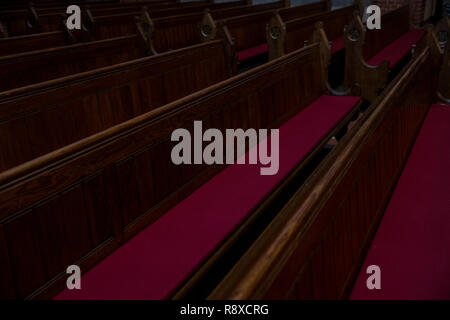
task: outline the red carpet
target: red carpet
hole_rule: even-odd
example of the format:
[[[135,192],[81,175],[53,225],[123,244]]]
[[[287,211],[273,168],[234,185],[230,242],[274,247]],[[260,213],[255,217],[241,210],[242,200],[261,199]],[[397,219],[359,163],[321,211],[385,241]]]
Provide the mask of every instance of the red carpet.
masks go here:
[[[385,59],[389,61],[389,67],[391,68],[397,64],[411,49],[413,45],[417,43],[422,37],[424,33],[424,29],[413,29],[410,30],[392,43],[386,47],[375,56],[368,60],[367,63],[374,66],[379,64]]]
[[[239,61],[243,61],[250,58],[257,56],[264,53],[268,51],[268,47],[267,43],[264,43],[264,44],[241,51],[237,52],[237,56]]]
[[[450,106],[440,106],[436,105],[431,107],[426,119],[376,234],[352,292],[351,299],[450,299]],[[366,286],[366,270],[368,265],[378,265],[381,270],[381,290],[369,290]]]
[[[322,96],[304,110],[300,112],[280,127],[280,166],[277,175],[260,176],[260,165],[230,165],[154,223],[145,229],[84,275],[81,280],[82,290],[66,290],[59,294],[55,299],[161,299],[166,297],[206,258],[246,217],[261,201],[313,148],[351,109],[359,101],[359,97],[344,97]]]

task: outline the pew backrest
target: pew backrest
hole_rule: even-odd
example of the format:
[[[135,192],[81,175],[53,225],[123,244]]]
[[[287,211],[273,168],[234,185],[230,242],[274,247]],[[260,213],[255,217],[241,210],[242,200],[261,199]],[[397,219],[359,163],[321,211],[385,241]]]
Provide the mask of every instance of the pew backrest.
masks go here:
[[[345,27],[351,20],[353,16],[353,12],[358,8],[355,4],[343,8],[316,14],[301,18],[285,21],[277,14],[273,15],[270,20],[266,36],[269,47],[269,58],[274,59],[288,53],[303,47],[307,41],[311,41],[311,37],[313,33],[315,22],[323,21],[324,29],[328,39],[331,41],[343,36]]]
[[[223,41],[218,40],[210,44],[206,43],[158,55],[125,62],[120,64],[73,75],[0,93],[0,136],[1,142],[0,171],[10,168],[108,128],[225,79],[230,74],[227,68]]]
[[[54,32],[39,33],[27,35],[10,37],[0,38],[0,56],[15,54],[29,51],[40,50],[55,47],[63,46],[74,42],[74,40],[70,33],[67,33],[63,31],[52,31]]]
[[[145,56],[147,52],[144,42],[138,35],[131,35],[122,37],[63,46],[47,49],[0,57],[0,69],[4,71],[0,75],[0,91],[4,91],[54,79],[99,68],[121,63],[127,61],[137,59]]]
[[[202,36],[205,40],[212,39],[211,34],[221,34],[221,32],[213,30],[218,27],[227,29],[225,32],[230,34],[235,45],[235,50],[238,51],[244,50],[261,44],[266,42],[265,29],[273,13],[273,10],[269,10],[245,15],[241,15],[220,20],[220,23],[214,20],[213,16],[207,17],[203,17],[201,30]],[[330,8],[327,1],[320,1],[320,2],[308,4],[296,7],[284,8],[278,10],[278,14],[285,19],[291,19],[295,17],[305,16],[326,11]],[[209,29],[212,31],[205,34],[204,29]]]
[[[186,128],[192,132],[194,120],[201,120],[205,128],[271,128],[276,127],[307,106],[323,93],[325,86],[320,59],[315,59],[320,53],[318,44],[309,47],[197,92],[189,96],[144,114],[40,158],[0,174],[0,237],[5,240],[0,242],[0,255],[5,265],[2,274],[2,297],[37,298],[53,296],[65,286],[67,265],[76,263],[84,272],[144,227],[155,221],[169,209],[217,172],[218,167],[181,165],[176,167],[170,159],[171,132],[178,128]],[[178,69],[174,70],[175,76],[166,86],[182,78]],[[145,69],[139,67],[139,73],[146,73]],[[201,62],[201,69],[209,68]],[[9,273],[14,269],[14,277]]]

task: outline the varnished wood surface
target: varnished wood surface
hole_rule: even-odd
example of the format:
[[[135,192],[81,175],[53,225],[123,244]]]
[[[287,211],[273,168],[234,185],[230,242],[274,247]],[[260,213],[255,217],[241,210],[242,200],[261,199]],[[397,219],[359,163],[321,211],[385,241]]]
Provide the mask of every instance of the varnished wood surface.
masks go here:
[[[143,57],[147,54],[141,40],[135,35],[131,35],[122,37],[85,43],[81,43],[42,50],[25,52],[25,53],[0,57],[0,69],[3,71],[0,75],[0,85],[1,91],[5,91],[74,74],[108,66]]]
[[[164,54],[135,60],[112,66],[94,70],[0,93],[0,149],[0,171],[10,168],[64,146],[134,117],[225,79],[229,74],[226,63],[224,48],[220,40],[174,51]]]
[[[423,120],[433,97],[431,82],[432,73],[430,52],[427,48],[413,61],[403,71],[376,100],[363,117],[347,134],[286,206],[208,298],[213,299],[337,299],[346,297],[364,256],[364,250],[369,243]]]
[[[7,251],[0,251],[0,255],[8,255],[6,262],[14,280],[14,288],[7,287],[1,296],[16,295],[20,298],[45,297],[54,294],[65,285],[65,269],[68,264],[76,263],[86,270],[142,228],[152,222],[191,192],[214,173],[216,169],[204,165],[192,166],[188,165],[174,166],[170,160],[170,135],[175,128],[186,128],[191,131],[194,120],[202,120],[204,128],[261,128],[276,127],[317,98],[325,88],[320,70],[320,60],[314,59],[319,53],[319,45],[314,45],[305,49],[195,93],[185,98],[149,112],[21,166],[0,174],[0,195],[3,200],[0,205],[0,235],[4,234]]]
[[[450,104],[450,18],[447,16],[442,19],[440,28],[439,28],[437,36],[441,43],[443,47],[443,60],[441,68],[439,74],[438,99],[439,102],[447,104]]]
[[[348,27],[344,36],[345,44],[345,86],[356,88],[363,98],[369,101],[373,101],[379,93],[387,84],[390,78],[394,76],[389,68],[389,60],[383,60],[378,66],[372,66],[366,63],[366,60],[372,58],[383,49],[404,34],[410,30],[410,5],[405,5],[382,16],[383,27],[380,29],[367,30],[356,11],[354,17]],[[434,35],[427,27],[424,36],[417,45],[422,47],[426,46],[430,47],[434,62],[439,59],[439,48]]]
[[[348,25],[357,6],[350,6],[331,11],[308,16],[303,18],[285,21],[280,18],[282,17],[275,16],[271,18],[267,31],[267,41],[269,45],[269,57],[273,59],[303,47],[306,41],[310,41],[314,30],[314,24],[320,21],[323,22],[323,27],[329,41],[334,40],[344,35],[344,27]],[[274,39],[271,32],[274,28],[278,28],[281,32],[278,38]]]
[[[33,34],[22,36],[0,38],[0,56],[8,55],[30,51],[45,49],[53,47],[63,46],[68,44],[68,40],[66,36],[63,31],[56,31],[52,32]]]
[[[242,0],[237,2],[217,3],[211,3],[207,2],[199,3],[178,3],[168,4],[148,2],[138,2],[134,3],[109,5],[110,4],[82,6],[83,9],[89,9],[94,17],[98,17],[114,15],[127,14],[137,15],[144,5],[152,12],[152,17],[163,17],[175,15],[199,12],[207,8],[214,9],[221,9],[247,5],[247,2]],[[62,17],[66,17],[66,7],[62,7],[40,9],[35,6],[30,6],[26,9],[12,10],[2,10],[0,7],[0,21],[2,21],[11,36],[15,36],[41,32],[47,32],[59,30]]]

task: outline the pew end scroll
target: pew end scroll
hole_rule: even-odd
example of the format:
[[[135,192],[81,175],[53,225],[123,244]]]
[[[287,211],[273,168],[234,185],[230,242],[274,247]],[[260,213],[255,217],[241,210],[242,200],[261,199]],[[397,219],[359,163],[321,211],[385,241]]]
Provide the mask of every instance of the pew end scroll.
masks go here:
[[[267,42],[269,50],[269,61],[280,57],[285,54],[284,50],[284,46],[286,33],[286,28],[285,24],[277,11],[274,13],[266,27],[266,32]]]
[[[366,29],[357,11],[355,11],[351,22],[345,31],[344,37],[345,45],[345,68],[344,83],[347,88],[356,87],[360,89],[361,97],[371,102],[375,99],[381,89],[385,87],[388,81],[389,73],[389,61],[383,60],[378,66],[371,66],[364,61],[363,50],[365,39]]]

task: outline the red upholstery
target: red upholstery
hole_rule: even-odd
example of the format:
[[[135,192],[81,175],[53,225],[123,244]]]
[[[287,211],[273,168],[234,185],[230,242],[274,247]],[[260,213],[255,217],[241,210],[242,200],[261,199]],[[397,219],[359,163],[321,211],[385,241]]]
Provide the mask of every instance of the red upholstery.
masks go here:
[[[331,53],[333,54],[339,51],[344,49],[345,48],[345,44],[344,37],[341,37],[334,40],[332,40],[332,44]]]
[[[450,106],[432,106],[429,112],[404,169],[371,246],[352,292],[351,299],[450,299],[450,202],[449,198],[450,170]],[[366,270],[368,265],[378,265],[381,270],[381,290],[369,290],[366,286],[367,275]]]
[[[413,45],[417,43],[422,37],[424,33],[424,29],[412,29],[390,44],[381,51],[376,55],[366,62],[370,65],[377,65],[381,63],[385,59],[389,61],[389,67],[391,68],[397,64],[411,49]]]
[[[173,208],[156,222],[149,226],[84,275],[82,279],[82,290],[66,290],[59,294],[55,299],[160,299],[166,297],[223,241],[270,192],[358,102],[359,97],[322,96],[281,126],[279,132],[280,136],[279,155],[280,164],[278,174],[270,176],[260,176],[260,165],[230,165]]]
[[[257,56],[266,52],[268,52],[268,47],[267,43],[266,43],[241,51],[237,52],[237,56],[239,61],[243,61],[250,58]]]

